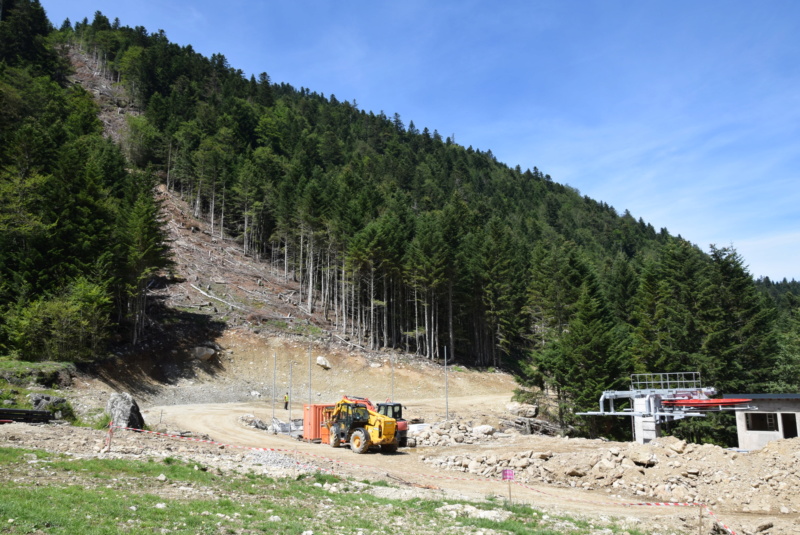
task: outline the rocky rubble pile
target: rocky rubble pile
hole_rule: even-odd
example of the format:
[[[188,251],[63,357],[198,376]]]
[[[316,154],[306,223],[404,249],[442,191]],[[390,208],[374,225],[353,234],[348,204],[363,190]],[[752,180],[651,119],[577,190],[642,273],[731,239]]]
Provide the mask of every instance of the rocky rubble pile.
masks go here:
[[[506,433],[500,433],[490,425],[479,425],[473,427],[471,422],[465,421],[443,421],[431,425],[419,430],[409,430],[409,435],[415,439],[418,447],[430,446],[435,447],[441,447],[457,445],[483,443],[510,436]]]
[[[577,452],[523,451],[503,453],[483,453],[429,457],[424,461],[442,469],[459,471],[491,478],[501,476],[503,469],[515,469],[515,480],[527,483],[543,483],[605,491],[620,498],[633,496],[646,501],[675,502],[697,502],[728,507],[737,511],[781,515],[797,514],[800,510],[800,472],[800,438],[778,441],[758,451],[743,453],[721,448],[717,446],[688,444],[673,437],[666,437],[645,445],[623,444],[602,447],[599,440],[596,453]]]
[[[64,425],[32,425],[16,423],[0,426],[0,443],[17,447],[38,448],[53,452],[63,453],[74,458],[96,458],[142,460],[162,459],[168,457],[223,471],[254,472],[277,477],[292,477],[311,470],[306,463],[277,452],[261,450],[243,450],[212,443],[200,442],[194,439],[209,440],[209,437],[194,437],[175,430],[167,431],[164,435],[117,430],[112,434],[109,448],[109,434],[104,431]]]

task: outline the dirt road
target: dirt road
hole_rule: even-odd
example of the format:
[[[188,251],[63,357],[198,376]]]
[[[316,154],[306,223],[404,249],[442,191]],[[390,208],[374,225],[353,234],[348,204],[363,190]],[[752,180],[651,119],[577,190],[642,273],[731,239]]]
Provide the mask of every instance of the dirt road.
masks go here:
[[[449,495],[453,493],[475,499],[482,499],[492,495],[506,498],[510,491],[512,500],[532,504],[550,511],[583,515],[593,519],[602,516],[619,518],[632,527],[646,524],[651,530],[666,533],[697,532],[699,513],[697,508],[657,507],[634,507],[621,505],[603,493],[548,486],[523,486],[467,474],[455,474],[438,470],[422,461],[426,455],[473,453],[477,450],[494,453],[537,448],[553,448],[555,439],[546,437],[520,436],[497,443],[443,448],[403,448],[396,454],[369,453],[358,456],[347,448],[337,448],[295,440],[283,435],[274,435],[242,424],[240,417],[250,413],[263,420],[271,419],[272,409],[267,403],[249,403],[193,405],[154,407],[144,412],[150,422],[159,422],[169,428],[185,430],[210,437],[213,441],[246,448],[263,448],[276,449],[297,459],[340,475],[363,479],[385,479],[400,485],[405,484],[419,488],[436,488]],[[452,398],[449,404],[454,413],[468,408],[501,406],[509,401],[507,394]],[[408,403],[408,408],[423,413],[431,400],[415,400]],[[564,448],[580,448],[581,444],[575,441],[565,441]],[[285,420],[289,414],[281,406],[275,413]],[[302,409],[299,404],[292,409],[293,417],[300,417]],[[708,529],[712,522],[706,515],[703,522]],[[586,445],[587,452],[596,450],[596,446]]]

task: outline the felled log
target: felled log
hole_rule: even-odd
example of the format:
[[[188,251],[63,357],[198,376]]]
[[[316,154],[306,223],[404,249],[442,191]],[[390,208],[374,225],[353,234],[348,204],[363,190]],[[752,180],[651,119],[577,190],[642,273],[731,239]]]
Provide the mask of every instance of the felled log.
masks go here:
[[[542,434],[552,436],[561,435],[570,431],[572,427],[563,428],[551,422],[534,418],[517,417],[513,420],[504,420],[500,423],[505,427],[511,427],[516,429],[522,434]]]

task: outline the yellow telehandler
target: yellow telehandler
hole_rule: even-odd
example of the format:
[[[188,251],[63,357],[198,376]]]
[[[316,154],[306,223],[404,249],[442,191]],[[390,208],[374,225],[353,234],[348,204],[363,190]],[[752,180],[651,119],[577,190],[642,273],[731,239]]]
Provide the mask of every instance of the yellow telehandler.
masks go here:
[[[325,425],[329,431],[329,444],[334,448],[348,443],[352,451],[359,454],[364,453],[371,447],[378,445],[383,453],[395,453],[398,448],[397,425],[396,420],[387,416],[368,409],[364,403],[345,397],[332,408],[325,411]]]

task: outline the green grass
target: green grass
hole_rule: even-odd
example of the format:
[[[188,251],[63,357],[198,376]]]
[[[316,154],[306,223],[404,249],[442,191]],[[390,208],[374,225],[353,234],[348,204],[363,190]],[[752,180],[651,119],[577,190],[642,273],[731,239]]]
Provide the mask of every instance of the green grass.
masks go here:
[[[29,396],[33,393],[45,394],[54,396],[61,397],[57,391],[45,388],[29,388],[21,386],[4,378],[0,378],[0,408],[33,409]],[[47,409],[54,413],[60,413],[60,418],[68,421],[74,424],[80,423],[69,401],[52,405]],[[10,400],[10,405],[2,402],[6,400]]]
[[[318,337],[322,335],[324,331],[316,325],[294,324],[290,332],[310,336],[314,336]]]
[[[476,533],[482,530],[495,534],[574,535],[593,532],[586,521],[561,518],[557,527],[540,512],[528,505],[508,503],[498,498],[476,502],[435,499],[397,500],[377,497],[367,492],[370,486],[390,486],[385,482],[358,482],[323,473],[304,474],[298,477],[277,479],[253,473],[224,473],[170,457],[157,461],[133,461],[113,459],[78,459],[39,451],[0,447],[0,534],[46,533],[57,534],[173,533],[178,534],[299,534],[310,529],[316,534],[407,534]],[[464,502],[480,509],[509,511],[512,515],[504,521],[449,516],[436,511],[440,506]],[[628,530],[629,535],[643,535],[639,532]],[[609,524],[614,533],[622,532]]]
[[[0,377],[9,383],[15,385],[26,385],[32,381],[49,387],[57,385],[59,373],[64,371],[69,372],[75,369],[74,364],[61,362],[30,362],[17,360],[9,357],[0,357]]]
[[[315,325],[298,322],[294,322],[290,323],[282,320],[270,320],[264,323],[269,328],[287,333],[318,337],[322,335],[324,331]]]
[[[49,453],[38,450],[31,450],[1,447],[0,450],[0,467],[14,463],[25,462],[31,459],[48,459],[52,457]]]

